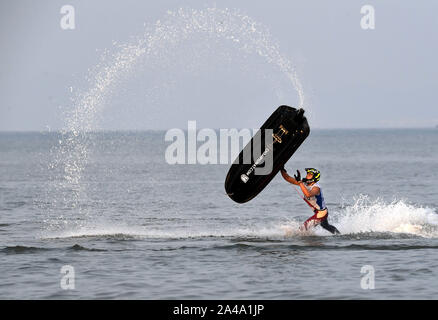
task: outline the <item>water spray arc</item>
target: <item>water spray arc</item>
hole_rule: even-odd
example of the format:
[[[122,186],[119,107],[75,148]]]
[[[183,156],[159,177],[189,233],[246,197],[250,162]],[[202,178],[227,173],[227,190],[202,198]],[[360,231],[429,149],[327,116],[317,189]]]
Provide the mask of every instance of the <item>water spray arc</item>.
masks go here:
[[[89,89],[74,96],[74,108],[65,115],[66,122],[59,145],[54,151],[54,159],[50,167],[58,167],[62,173],[62,178],[55,183],[55,189],[61,189],[70,191],[63,193],[70,199],[64,199],[64,203],[68,201],[70,207],[80,208],[81,199],[84,195],[84,186],[81,181],[89,158],[90,146],[88,133],[99,129],[98,124],[99,115],[104,111],[106,102],[117,85],[133,72],[137,63],[142,59],[147,59],[151,57],[158,57],[171,47],[175,47],[199,33],[205,34],[212,39],[219,38],[231,42],[237,49],[247,53],[259,55],[269,64],[273,65],[288,78],[297,94],[297,103],[299,108],[305,104],[302,86],[290,60],[281,54],[279,47],[273,40],[266,28],[248,16],[237,11],[227,9],[209,8],[204,10],[184,9],[179,9],[175,11],[168,11],[165,17],[146,29],[143,35],[131,43],[119,45],[115,43],[118,50],[114,55],[107,52],[102,55],[101,60],[96,67],[91,70],[88,77]]]

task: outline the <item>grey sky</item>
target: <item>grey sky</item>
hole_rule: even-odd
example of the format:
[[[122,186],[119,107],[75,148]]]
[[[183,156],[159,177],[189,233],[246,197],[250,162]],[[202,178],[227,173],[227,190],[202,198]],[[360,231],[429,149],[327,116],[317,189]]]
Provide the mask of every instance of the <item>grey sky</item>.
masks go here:
[[[167,10],[175,10],[180,7],[204,9],[208,7],[237,8],[268,28],[274,40],[279,44],[281,53],[290,58],[297,69],[311,113],[311,127],[323,128],[380,127],[430,127],[438,125],[438,110],[435,96],[438,88],[438,41],[438,2],[409,0],[363,1],[234,1],[101,1],[35,1],[13,0],[0,2],[0,39],[2,47],[0,54],[0,130],[37,130],[58,129],[64,125],[59,107],[68,108],[72,107],[70,88],[85,90],[90,86],[85,80],[89,69],[96,65],[103,50],[114,51],[113,40],[123,43],[143,34],[145,24],[150,25],[165,15]],[[191,61],[186,46],[197,47],[200,40],[196,37],[175,52],[177,62],[169,67],[142,67],[118,87],[102,113],[102,127],[108,129],[135,129],[185,127],[188,120],[198,120],[198,127],[248,127],[260,125],[279,104],[294,105],[295,101],[290,101],[290,92],[280,97],[275,94],[276,85],[283,89],[291,84],[278,71],[255,57],[246,59],[231,51],[224,43],[214,44],[199,61]],[[61,30],[59,23],[61,18],[60,9],[65,4],[74,5],[76,12],[76,30]],[[376,12],[376,30],[364,30],[360,29],[361,5],[372,4]],[[219,57],[222,49],[233,59],[228,61]],[[152,92],[148,86],[154,84],[157,88]]]

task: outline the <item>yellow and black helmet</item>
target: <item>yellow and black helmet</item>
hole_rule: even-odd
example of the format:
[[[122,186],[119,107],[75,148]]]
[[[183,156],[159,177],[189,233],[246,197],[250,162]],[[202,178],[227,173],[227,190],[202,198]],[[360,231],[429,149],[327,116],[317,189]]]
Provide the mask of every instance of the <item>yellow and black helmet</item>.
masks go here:
[[[318,182],[320,179],[320,171],[314,168],[305,168],[305,171],[308,173],[312,173],[312,179],[307,180],[309,181]]]

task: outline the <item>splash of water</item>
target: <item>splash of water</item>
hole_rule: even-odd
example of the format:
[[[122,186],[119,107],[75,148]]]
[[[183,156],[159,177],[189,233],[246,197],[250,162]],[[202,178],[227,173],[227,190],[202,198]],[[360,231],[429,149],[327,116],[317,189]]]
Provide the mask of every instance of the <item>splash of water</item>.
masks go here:
[[[339,212],[335,217],[336,224],[340,230],[346,233],[383,232],[412,234],[424,237],[438,237],[438,216],[433,209],[426,207],[419,207],[401,200],[396,200],[390,203],[386,203],[380,199],[372,200],[367,196],[362,195],[357,198],[352,206],[345,207],[343,211]]]
[[[339,229],[343,235],[357,235],[360,239],[360,235],[364,235],[372,238],[385,235],[396,237],[401,234],[429,238],[438,238],[438,216],[434,209],[410,204],[402,200],[395,200],[389,203],[379,199],[372,200],[368,195],[361,195],[354,199],[354,204],[345,206],[342,210],[335,210],[330,212],[329,221]],[[293,221],[280,226],[287,236],[299,236],[304,234],[297,228],[297,221]],[[328,232],[319,227],[310,232],[311,235],[328,235]]]
[[[212,39],[219,38],[230,42],[239,50],[246,53],[260,55],[269,64],[276,66],[290,81],[297,93],[300,108],[305,104],[302,86],[290,61],[281,53],[278,45],[272,41],[272,37],[266,28],[245,14],[227,9],[209,8],[204,10],[180,9],[176,11],[168,11],[166,16],[163,20],[159,20],[152,26],[148,27],[143,35],[131,43],[121,45],[114,43],[118,51],[111,55],[108,50],[103,54],[100,63],[90,71],[88,78],[89,90],[78,94],[73,98],[74,108],[65,115],[66,123],[58,146],[53,152],[53,161],[49,167],[59,174],[54,180],[55,190],[51,189],[49,197],[55,206],[60,205],[63,210],[74,208],[80,211],[85,211],[81,204],[81,199],[86,199],[86,191],[82,180],[91,149],[89,132],[98,130],[98,120],[104,109],[106,101],[121,82],[134,71],[137,63],[142,59],[154,58],[159,59],[173,48],[190,39],[197,34],[205,34]],[[64,221],[62,214],[58,220]]]
[[[369,239],[385,237],[396,238],[406,235],[427,238],[438,238],[438,216],[434,209],[407,204],[403,201],[395,201],[391,203],[386,203],[380,200],[372,200],[365,196],[361,196],[355,200],[353,205],[347,206],[341,210],[332,212],[330,218],[330,223],[336,225],[344,237],[356,239],[364,238]],[[248,238],[252,238],[286,240],[290,238],[312,236],[329,236],[328,232],[319,227],[306,232],[300,231],[299,227],[303,222],[293,219],[286,221],[273,221],[268,224],[264,222],[258,222],[252,225],[236,225],[231,221],[225,225],[207,227],[203,225],[180,226],[176,225],[169,228],[165,228],[157,226],[132,226],[107,222],[103,223],[90,223],[81,227],[43,235],[43,237],[57,238],[86,237],[125,237],[167,239],[182,239],[211,237]]]

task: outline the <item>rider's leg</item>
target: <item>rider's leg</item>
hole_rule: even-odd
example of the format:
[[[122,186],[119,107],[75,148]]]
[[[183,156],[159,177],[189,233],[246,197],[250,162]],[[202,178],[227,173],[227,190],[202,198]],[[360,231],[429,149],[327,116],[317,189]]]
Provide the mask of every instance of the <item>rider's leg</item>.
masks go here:
[[[333,234],[340,234],[339,230],[334,226],[329,224],[328,222],[328,218],[327,217],[321,220],[321,226],[325,229],[332,233]]]

